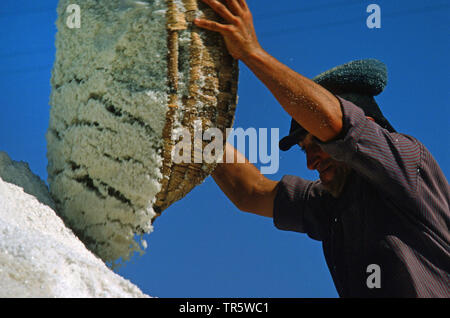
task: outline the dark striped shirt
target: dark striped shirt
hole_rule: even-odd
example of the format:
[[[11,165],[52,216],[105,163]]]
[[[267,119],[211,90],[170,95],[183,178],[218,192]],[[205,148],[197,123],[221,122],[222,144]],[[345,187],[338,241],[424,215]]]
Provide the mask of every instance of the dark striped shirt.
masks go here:
[[[366,118],[362,110],[350,102],[340,98],[344,118],[343,136],[329,143],[316,142],[336,160],[345,162],[353,169],[341,195],[337,200],[325,191],[320,181],[310,181],[294,176],[284,176],[280,182],[274,205],[274,224],[278,229],[307,233],[311,238],[322,241],[324,254],[338,292],[341,297],[450,297],[450,238],[449,185],[437,162],[423,144],[411,136],[389,132]]]

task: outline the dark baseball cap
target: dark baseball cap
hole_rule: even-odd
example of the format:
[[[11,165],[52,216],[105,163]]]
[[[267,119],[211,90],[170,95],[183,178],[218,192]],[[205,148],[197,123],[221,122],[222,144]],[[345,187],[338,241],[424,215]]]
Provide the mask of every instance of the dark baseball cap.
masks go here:
[[[374,98],[383,91],[387,83],[387,69],[385,64],[375,59],[364,59],[350,62],[333,68],[316,76],[312,80],[319,84],[334,94],[353,103],[364,111],[365,115],[373,118],[377,124],[391,132],[395,132],[395,130],[389,122],[383,115]],[[292,146],[298,143],[309,133],[292,118],[289,135],[281,139],[279,143],[280,150],[285,151],[289,150]]]

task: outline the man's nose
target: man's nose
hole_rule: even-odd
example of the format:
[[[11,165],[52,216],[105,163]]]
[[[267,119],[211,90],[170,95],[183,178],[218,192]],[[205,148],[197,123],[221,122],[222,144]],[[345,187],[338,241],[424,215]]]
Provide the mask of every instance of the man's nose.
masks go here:
[[[318,165],[320,162],[320,156],[318,152],[316,151],[308,151],[306,152],[307,168],[311,170],[316,170]]]

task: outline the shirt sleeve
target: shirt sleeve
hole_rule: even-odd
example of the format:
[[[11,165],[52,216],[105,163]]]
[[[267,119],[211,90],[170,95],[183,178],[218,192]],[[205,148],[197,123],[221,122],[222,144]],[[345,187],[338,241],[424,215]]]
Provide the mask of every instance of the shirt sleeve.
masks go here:
[[[299,177],[287,175],[283,177],[279,183],[277,193],[274,202],[273,218],[274,224],[278,229],[288,231],[294,231],[308,234],[308,236],[316,240],[323,241],[328,233],[331,216],[329,205],[330,196],[321,185],[320,181],[309,181]]]
[[[316,138],[317,143],[336,160],[345,162],[357,172],[382,192],[393,197],[403,196],[415,197],[422,148],[421,143],[414,138],[403,134],[391,133],[374,122],[366,118],[364,113],[361,109],[350,102],[339,97],[343,114],[343,130],[340,137],[330,142],[322,142]]]

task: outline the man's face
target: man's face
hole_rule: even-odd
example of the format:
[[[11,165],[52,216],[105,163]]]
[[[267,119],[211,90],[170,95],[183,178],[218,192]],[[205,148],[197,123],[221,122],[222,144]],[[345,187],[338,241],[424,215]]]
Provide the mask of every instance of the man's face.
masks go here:
[[[342,191],[349,173],[350,169],[345,163],[334,160],[330,155],[323,151],[321,147],[316,142],[315,144],[312,134],[307,134],[303,140],[299,142],[299,145],[306,155],[307,163],[307,167],[312,170],[317,170],[319,174],[320,179],[326,190],[328,190],[334,197],[338,197]]]

